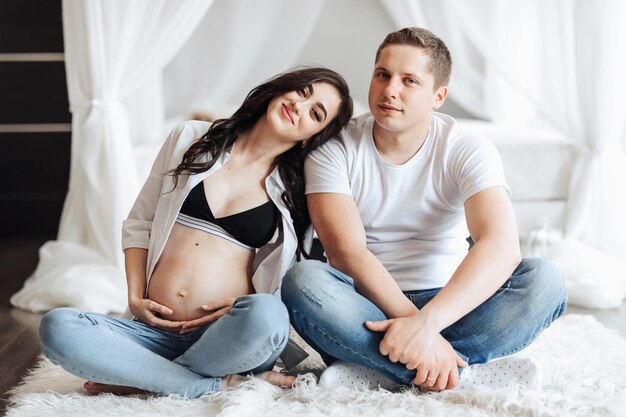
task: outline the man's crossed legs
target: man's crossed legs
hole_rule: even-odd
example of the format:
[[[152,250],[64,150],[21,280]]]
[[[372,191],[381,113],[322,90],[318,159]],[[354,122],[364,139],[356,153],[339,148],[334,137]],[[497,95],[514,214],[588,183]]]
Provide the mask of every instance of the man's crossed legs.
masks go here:
[[[378,350],[385,333],[372,332],[364,326],[364,321],[380,321],[388,318],[379,308],[366,298],[356,292],[351,278],[327,264],[317,261],[305,261],[297,264],[286,274],[282,286],[282,298],[289,312],[292,325],[309,345],[319,352],[328,365],[338,360],[347,362],[378,371],[397,384],[410,385],[417,371],[407,369],[403,363],[393,363]],[[498,358],[514,354],[529,345],[536,337],[565,311],[567,304],[566,290],[561,273],[547,261],[540,259],[524,259],[511,276],[493,296],[455,323],[442,331],[442,335],[468,364],[482,364]],[[420,309],[438,293],[440,288],[405,292],[406,296]]]

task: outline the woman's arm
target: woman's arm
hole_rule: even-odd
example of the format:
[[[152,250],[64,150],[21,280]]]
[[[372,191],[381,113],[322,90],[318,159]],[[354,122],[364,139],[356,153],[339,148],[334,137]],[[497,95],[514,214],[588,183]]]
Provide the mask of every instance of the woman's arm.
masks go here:
[[[125,257],[125,266],[128,291],[128,298],[129,306],[144,298],[146,290],[146,278],[147,260],[148,250],[141,248],[129,248],[124,251]]]
[[[144,297],[146,290],[146,278],[147,258],[148,250],[141,248],[127,248],[125,251],[125,263],[128,291],[129,308],[132,314],[137,317],[140,321],[151,326],[172,331],[177,331],[181,329],[182,322],[166,320],[160,317],[173,314],[173,310],[169,308]]]

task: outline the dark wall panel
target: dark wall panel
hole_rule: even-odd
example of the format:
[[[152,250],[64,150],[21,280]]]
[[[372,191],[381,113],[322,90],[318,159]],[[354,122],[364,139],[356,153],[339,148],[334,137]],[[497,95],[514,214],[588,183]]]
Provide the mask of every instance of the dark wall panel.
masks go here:
[[[4,179],[4,186],[0,188],[0,194],[47,193],[66,194],[69,178],[69,174],[71,143],[71,132],[51,132],[49,133],[0,133],[0,178]]]
[[[0,62],[0,124],[51,123],[69,123],[71,119],[67,95],[64,62]]]
[[[0,196],[0,215],[4,220],[0,224],[0,234],[3,238],[16,237],[18,238],[40,236],[56,237],[58,230],[59,221],[63,207],[64,197],[58,197],[54,200],[47,198],[43,199],[23,198],[12,198],[8,203],[3,196]]]
[[[56,234],[59,220],[69,180],[71,137],[70,132],[55,132],[51,133],[0,133],[0,178],[4,179],[4,186],[0,188],[0,218],[5,219],[0,225],[0,236],[48,236]]]
[[[63,43],[61,1],[41,0],[0,0],[0,53],[28,53],[63,52]]]
[[[71,147],[71,132],[58,132],[59,126],[45,127],[41,124],[69,124],[71,120],[68,103],[63,51],[62,0],[0,0],[0,177],[4,180],[0,192],[0,236],[24,237],[29,236],[56,236],[60,216],[68,185]],[[24,131],[42,132],[28,134]]]

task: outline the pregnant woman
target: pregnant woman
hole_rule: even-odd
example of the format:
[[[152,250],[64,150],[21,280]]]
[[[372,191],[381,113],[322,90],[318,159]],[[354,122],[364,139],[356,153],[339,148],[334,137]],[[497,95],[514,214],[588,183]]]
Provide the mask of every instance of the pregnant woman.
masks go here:
[[[130,393],[147,391],[165,395],[174,394],[193,398],[235,385],[243,380],[242,374],[252,373],[276,385],[290,385],[294,378],[270,370],[287,343],[290,328],[287,310],[275,294],[285,271],[305,254],[312,236],[304,194],[303,159],[306,154],[340,132],[352,115],[352,102],[347,84],[336,72],[322,68],[305,68],[282,74],[253,89],[233,116],[212,123],[193,121],[182,123],[172,131],[159,153],[148,178],[123,226],[123,235],[129,306],[126,319],[67,308],[56,309],[44,315],[40,328],[42,351],[52,361],[71,373],[89,380],[84,387],[91,394],[102,392]]]

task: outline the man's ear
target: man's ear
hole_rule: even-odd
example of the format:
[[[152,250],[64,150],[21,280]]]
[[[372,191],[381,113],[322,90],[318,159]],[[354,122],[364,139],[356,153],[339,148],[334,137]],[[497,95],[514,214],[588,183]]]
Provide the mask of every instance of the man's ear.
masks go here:
[[[437,90],[435,94],[435,97],[433,102],[432,109],[435,110],[439,109],[444,103],[447,97],[448,91],[448,87],[446,86],[442,86],[437,89]]]

